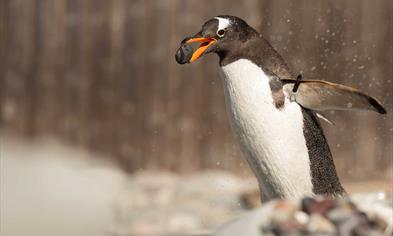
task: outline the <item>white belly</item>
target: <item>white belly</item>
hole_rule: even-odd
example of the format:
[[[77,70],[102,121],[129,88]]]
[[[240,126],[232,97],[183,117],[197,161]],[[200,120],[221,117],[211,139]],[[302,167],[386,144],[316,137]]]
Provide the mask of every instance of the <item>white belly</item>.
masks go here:
[[[234,130],[242,151],[258,179],[262,194],[263,201],[278,197],[283,198],[297,198],[306,195],[312,195],[312,185],[309,158],[303,131],[303,119],[301,108],[297,103],[286,100],[284,108],[278,110],[274,105],[268,78],[263,70],[247,59],[241,59],[222,67],[221,75],[224,81],[225,97],[227,108],[230,115],[231,124]]]

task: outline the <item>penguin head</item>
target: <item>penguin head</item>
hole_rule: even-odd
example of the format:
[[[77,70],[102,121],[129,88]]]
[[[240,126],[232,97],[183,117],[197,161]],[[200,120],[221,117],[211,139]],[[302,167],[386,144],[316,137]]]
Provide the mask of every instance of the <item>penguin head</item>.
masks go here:
[[[255,36],[259,35],[256,30],[249,26],[245,21],[238,17],[225,15],[226,16],[217,16],[205,22],[202,26],[201,30],[193,36],[187,37],[181,42],[181,46],[176,54],[176,61],[181,64],[193,62],[204,55],[212,52],[218,54],[220,57],[224,55],[229,51],[236,47],[240,47],[242,43]],[[194,43],[200,43],[199,47],[194,52],[189,45]]]

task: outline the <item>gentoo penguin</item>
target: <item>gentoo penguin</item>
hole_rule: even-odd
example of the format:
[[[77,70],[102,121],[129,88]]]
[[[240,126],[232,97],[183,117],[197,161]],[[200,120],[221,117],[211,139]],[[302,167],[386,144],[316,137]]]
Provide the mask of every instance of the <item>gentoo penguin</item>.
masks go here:
[[[283,59],[262,35],[240,18],[226,15],[214,17],[203,24],[202,29],[194,36],[185,38],[176,54],[177,63],[183,64],[193,62],[205,54],[210,53],[215,53],[219,56],[220,74],[224,85],[226,106],[230,117],[230,122],[242,151],[257,178],[261,192],[261,196],[264,201],[274,198],[290,199],[319,194],[337,196],[346,194],[338,178],[330,150],[317,116],[316,111],[331,109],[367,109],[386,114],[385,110],[377,100],[355,89],[340,85],[318,80],[303,80],[293,74]],[[200,43],[199,47],[194,51],[190,45],[194,43]]]

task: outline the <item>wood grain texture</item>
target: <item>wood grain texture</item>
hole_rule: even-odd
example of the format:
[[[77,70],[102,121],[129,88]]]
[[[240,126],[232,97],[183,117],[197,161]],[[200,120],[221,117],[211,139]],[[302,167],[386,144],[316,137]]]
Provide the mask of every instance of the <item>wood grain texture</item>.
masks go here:
[[[204,21],[216,15],[231,14],[243,18],[262,33],[284,58],[295,73],[301,73],[307,79],[321,79],[354,87],[373,95],[386,106],[388,114],[383,118],[372,113],[358,113],[336,112],[327,114],[337,125],[325,129],[340,176],[355,178],[384,175],[391,164],[392,144],[392,47],[392,1],[386,0],[338,0],[330,1],[250,0],[246,1],[220,0],[202,4],[198,1],[118,0],[114,1],[96,0],[79,1],[75,0],[0,0],[0,57],[0,80],[1,130],[31,138],[39,136],[50,135],[110,156],[130,171],[161,168],[186,172],[210,168],[225,168],[241,173],[249,173],[229,126],[224,104],[223,88],[218,75],[218,59],[209,54],[191,66],[178,66],[173,58],[182,38],[198,31]]]

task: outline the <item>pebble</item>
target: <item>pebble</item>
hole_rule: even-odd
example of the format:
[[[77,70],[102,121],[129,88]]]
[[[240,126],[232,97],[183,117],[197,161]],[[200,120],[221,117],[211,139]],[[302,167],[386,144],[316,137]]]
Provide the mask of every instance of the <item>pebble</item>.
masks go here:
[[[306,198],[294,201],[273,200],[252,211],[248,210],[249,204],[244,203],[244,194],[249,194],[251,189],[255,188],[255,183],[223,171],[210,171],[181,177],[168,173],[137,173],[131,176],[123,194],[115,207],[116,217],[111,234],[116,235],[151,235],[202,234],[213,234],[218,227],[240,216],[239,220],[256,211],[265,211],[253,221],[247,219],[240,223],[239,231],[231,230],[231,222],[222,228],[229,227],[227,231],[234,234],[220,234],[219,230],[216,235],[241,235],[245,228],[251,228],[249,236],[293,236],[318,235],[331,236],[335,235],[348,236],[353,235],[364,236],[368,235],[373,236],[392,235],[392,224],[389,220],[393,214],[391,193],[364,193],[354,195],[354,201],[350,198],[339,198],[335,199],[322,197]]]
[[[333,198],[317,196],[313,198],[305,198],[297,201],[291,200],[275,200],[270,203],[263,204],[261,208],[227,225],[216,232],[215,236],[231,236],[240,235],[243,230],[247,228],[249,231],[248,236],[335,236],[388,236],[393,234],[391,220],[393,216],[393,203],[384,196],[391,196],[391,193],[378,194],[358,193],[356,203],[349,198]],[[366,211],[362,211],[360,206],[364,204],[370,206]],[[376,206],[384,209],[383,211],[379,210]],[[274,204],[272,208],[270,204]],[[249,230],[254,228],[256,230]]]
[[[189,62],[192,56],[194,51],[193,50],[192,46],[191,46],[188,44],[182,44],[176,52],[175,57],[177,63],[181,64],[185,64]]]

